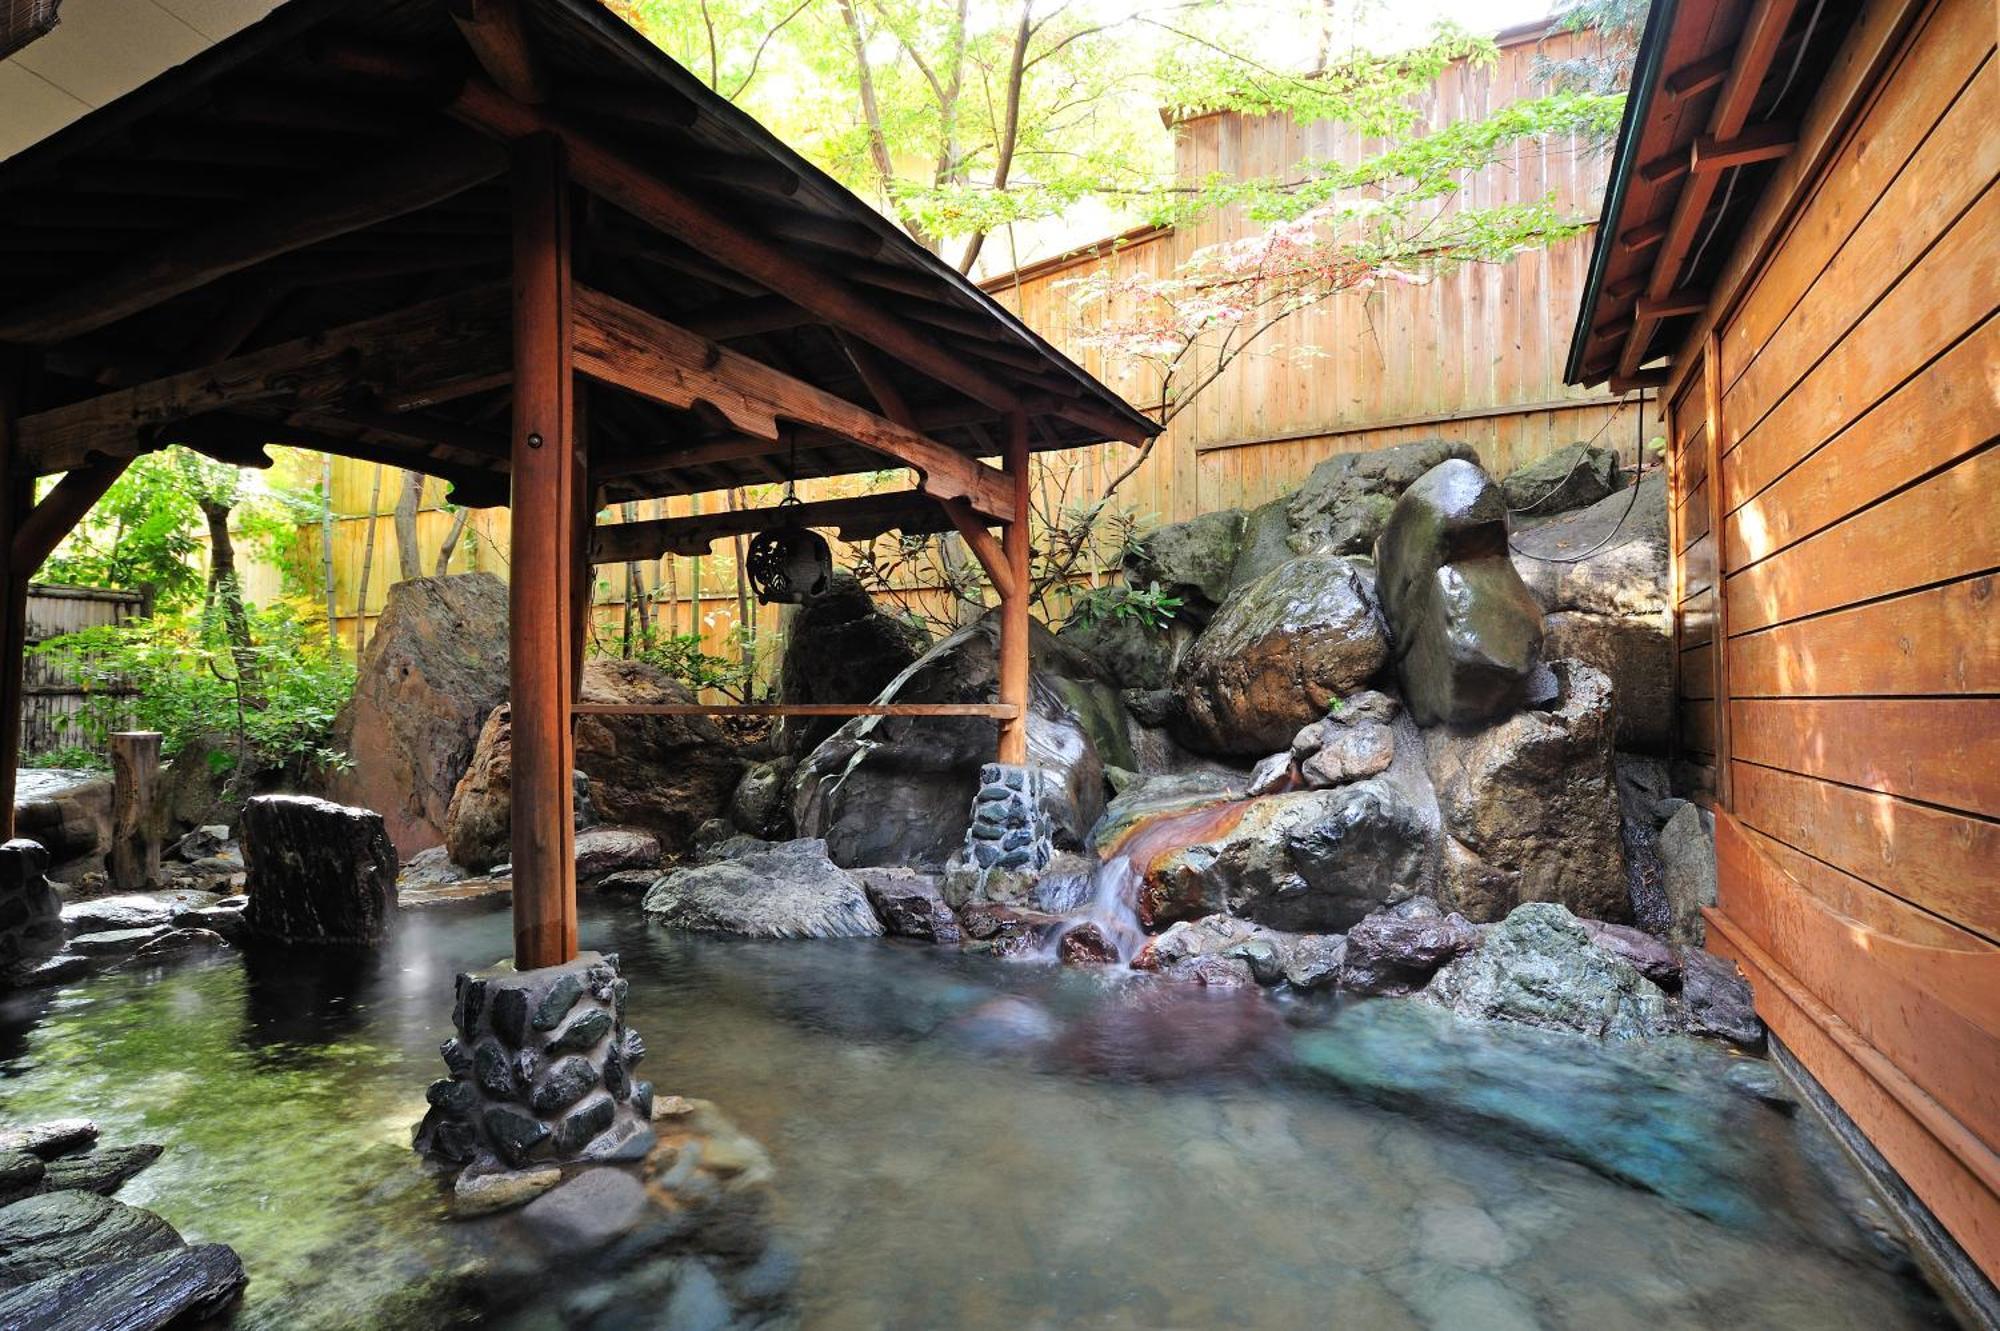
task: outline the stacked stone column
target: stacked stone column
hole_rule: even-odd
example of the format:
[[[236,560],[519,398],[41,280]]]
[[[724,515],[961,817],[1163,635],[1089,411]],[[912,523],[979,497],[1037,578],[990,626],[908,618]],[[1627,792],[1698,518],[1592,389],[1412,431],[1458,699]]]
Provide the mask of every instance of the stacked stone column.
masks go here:
[[[639,1159],[653,1146],[651,1084],[632,1075],[645,1050],[623,1019],[628,982],[617,975],[617,956],[586,952],[564,965],[519,973],[505,966],[457,976],[453,1022],[458,1033],[441,1047],[450,1075],[432,1084],[426,1093],[431,1107],[417,1133],[417,1150],[445,1165],[516,1169],[532,1164]]]
[[[962,856],[966,865],[977,871],[1040,872],[1054,857],[1053,826],[1042,801],[1044,776],[1038,769],[1022,765],[991,763],[983,766]]]

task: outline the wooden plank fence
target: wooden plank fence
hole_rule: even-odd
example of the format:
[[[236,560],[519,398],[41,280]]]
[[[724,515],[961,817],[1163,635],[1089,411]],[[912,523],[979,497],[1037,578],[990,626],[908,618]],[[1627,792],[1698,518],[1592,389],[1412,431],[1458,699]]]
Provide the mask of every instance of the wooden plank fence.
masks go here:
[[[91,682],[87,688],[80,674],[81,661],[33,654],[33,648],[50,639],[87,628],[123,623],[151,613],[151,599],[145,592],[33,584],[27,602],[27,644],[31,653],[26,659],[22,729],[22,755],[29,759],[78,742],[72,719],[83,709],[87,697],[133,693],[129,686]]]

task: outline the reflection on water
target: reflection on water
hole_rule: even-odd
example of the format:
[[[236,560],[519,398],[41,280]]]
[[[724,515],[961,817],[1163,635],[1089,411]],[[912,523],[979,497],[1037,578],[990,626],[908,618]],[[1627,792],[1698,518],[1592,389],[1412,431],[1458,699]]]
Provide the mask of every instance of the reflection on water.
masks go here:
[[[1258,995],[1207,994],[1146,977],[1017,965],[881,941],[746,943],[669,934],[608,903],[584,902],[583,945],[621,952],[633,982],[630,1016],[652,1051],[647,1069],[663,1090],[714,1098],[777,1159],[780,1233],[802,1257],[801,1320],[811,1327],[1709,1327],[1889,1328],[1943,1324],[1922,1287],[1884,1270],[1800,1160],[1791,1121],[1688,1063],[1637,1070],[1645,1095],[1603,1095],[1605,1077],[1560,1048],[1391,1028],[1389,1004],[1278,1004]],[[240,959],[107,973],[39,1005],[0,1010],[14,1052],[0,1080],[0,1117],[93,1116],[113,1141],[164,1141],[169,1153],[120,1195],[162,1212],[192,1238],[234,1243],[253,1276],[240,1324],[283,1328],[439,1326],[428,1286],[455,1262],[437,1197],[406,1144],[447,1028],[451,973],[507,953],[505,903],[412,914],[372,965],[293,955],[246,969]],[[1746,1208],[1702,1214],[1609,1176],[1657,1180],[1661,1168],[1709,1177]],[[1609,1155],[1558,1149],[1571,1137]],[[1624,1155],[1657,1157],[1620,1174]]]

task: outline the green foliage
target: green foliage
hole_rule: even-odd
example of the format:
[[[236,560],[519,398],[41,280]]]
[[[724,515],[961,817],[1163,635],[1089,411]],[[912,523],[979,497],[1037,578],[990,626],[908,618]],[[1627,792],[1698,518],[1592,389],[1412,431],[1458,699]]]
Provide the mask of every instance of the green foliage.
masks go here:
[[[1183,599],[1164,593],[1156,581],[1144,589],[1119,586],[1095,589],[1075,600],[1070,611],[1070,622],[1086,628],[1107,623],[1135,622],[1153,634],[1165,631],[1183,604]]]
[[[95,627],[50,640],[34,650],[55,659],[90,691],[72,725],[77,744],[101,752],[109,732],[134,726],[161,732],[167,757],[225,744],[210,760],[245,773],[279,773],[296,780],[346,761],[330,746],[334,716],[353,691],[354,671],[343,653],[330,652],[321,614],[309,601],[286,601],[268,609],[251,609],[249,620],[254,642],[247,655],[256,679],[254,695],[238,677],[245,657],[195,611],[165,612],[145,620]]]
[[[707,651],[699,634],[651,634],[644,643],[632,643],[628,652],[623,641],[615,642],[611,654],[645,661],[694,690],[716,690],[737,701],[747,701],[752,691],[754,676],[754,659],[741,652],[742,631],[740,626],[731,633],[731,645],[739,650],[736,656],[718,656]],[[761,645],[769,645],[768,637]]]
[[[1562,60],[1537,59],[1535,76],[1559,89],[1597,93],[1621,92],[1628,86],[1635,55],[1649,9],[1649,0],[1560,0],[1554,10],[1558,29],[1573,32],[1596,28],[1603,50]]]

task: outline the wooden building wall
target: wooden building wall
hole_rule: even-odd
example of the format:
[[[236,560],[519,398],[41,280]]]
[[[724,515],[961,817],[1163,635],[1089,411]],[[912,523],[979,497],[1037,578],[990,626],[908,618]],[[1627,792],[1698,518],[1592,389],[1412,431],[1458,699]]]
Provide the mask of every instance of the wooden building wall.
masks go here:
[[[1824,140],[1827,164],[1806,180],[1778,180],[1768,239],[1719,294],[1710,329],[1684,354],[1671,400],[1684,753],[1717,802],[1720,881],[1709,946],[1744,963],[1766,1020],[1989,1275],[2000,1277],[2000,617],[2000,188],[2000,83],[1991,0],[1936,0],[1870,88],[1853,58],[1837,63],[1801,131],[1801,155]],[[1853,40],[1872,41],[1896,5],[1876,0]]]
[[[1331,455],[1438,437],[1469,442],[1489,468],[1502,473],[1574,441],[1599,435],[1630,457],[1640,421],[1603,391],[1570,389],[1562,383],[1562,359],[1584,286],[1591,239],[1589,232],[1545,251],[1527,252],[1502,265],[1474,265],[1422,285],[1396,283],[1330,300],[1289,317],[1229,367],[1175,419],[1144,468],[1121,488],[1122,503],[1164,522],[1265,501],[1298,486],[1313,466]],[[1168,276],[1199,249],[1250,234],[1255,226],[1233,210],[1189,228],[1135,233],[1121,242],[987,281],[988,292],[1142,409],[1158,406],[1156,374],[1128,359],[1084,346],[1073,280],[1104,263],[1122,275]],[[1186,120],[1177,129],[1177,168],[1182,179],[1280,177],[1304,160],[1360,160],[1386,146],[1342,126],[1227,113]],[[1468,180],[1462,200],[1478,207],[1552,197],[1560,211],[1594,218],[1601,207],[1611,146],[1567,136],[1518,148],[1510,159]],[[1551,91],[1536,73],[1536,58],[1565,59],[1600,41],[1596,34],[1551,32],[1510,39],[1490,66],[1453,65],[1419,103],[1424,124],[1434,129]]]

